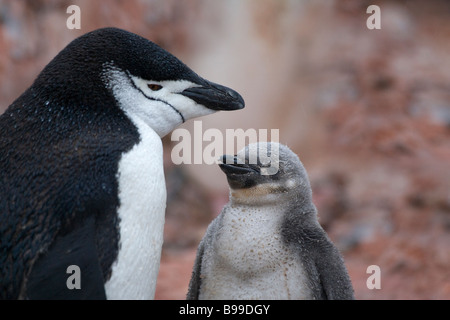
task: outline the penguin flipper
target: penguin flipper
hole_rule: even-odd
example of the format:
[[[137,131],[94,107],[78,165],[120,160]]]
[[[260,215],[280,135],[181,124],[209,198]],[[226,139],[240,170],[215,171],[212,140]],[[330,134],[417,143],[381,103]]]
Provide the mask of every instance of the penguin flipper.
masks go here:
[[[216,235],[221,225],[223,216],[221,213],[220,215],[213,220],[208,227],[203,238],[198,246],[197,253],[193,268],[192,276],[189,285],[187,296],[186,300],[197,300],[199,299],[201,283],[202,275],[201,276],[203,260],[205,252],[210,251],[214,241]]]
[[[46,299],[69,300],[88,299],[97,300],[106,299],[103,276],[99,262],[95,239],[95,216],[90,216],[77,223],[74,229],[62,235],[57,236],[47,252],[40,256],[34,264],[27,282],[27,294],[26,298],[33,299]]]
[[[322,287],[322,291],[326,300],[355,300],[353,287],[342,257],[338,250],[325,234],[326,238],[323,240],[315,257],[314,262]]]
[[[201,268],[203,259],[204,249],[204,241],[201,241],[197,250],[197,253],[190,282],[186,299],[189,300],[198,300],[199,296],[200,285],[201,279]]]

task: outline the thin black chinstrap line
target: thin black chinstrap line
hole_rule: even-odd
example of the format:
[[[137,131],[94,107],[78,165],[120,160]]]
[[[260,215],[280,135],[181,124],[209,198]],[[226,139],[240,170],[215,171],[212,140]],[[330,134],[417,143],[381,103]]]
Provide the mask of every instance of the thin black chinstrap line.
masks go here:
[[[136,85],[130,76],[128,72],[126,73],[133,87],[142,93],[146,98],[150,100],[157,101],[167,104],[169,106],[180,115],[181,118],[183,123],[185,123],[185,119],[181,112],[169,103],[163,100],[154,98],[148,96],[139,88]]]

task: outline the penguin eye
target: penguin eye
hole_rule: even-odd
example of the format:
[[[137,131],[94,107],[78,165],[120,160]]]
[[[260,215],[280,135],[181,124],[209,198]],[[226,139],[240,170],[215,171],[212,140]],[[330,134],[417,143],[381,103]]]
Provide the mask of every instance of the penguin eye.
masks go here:
[[[148,88],[152,90],[153,91],[157,91],[163,88],[162,87],[162,86],[157,84],[148,84]]]

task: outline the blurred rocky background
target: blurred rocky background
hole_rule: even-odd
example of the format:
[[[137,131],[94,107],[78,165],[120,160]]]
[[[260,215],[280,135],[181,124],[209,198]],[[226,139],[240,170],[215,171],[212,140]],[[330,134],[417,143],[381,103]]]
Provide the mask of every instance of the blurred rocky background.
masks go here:
[[[309,172],[321,223],[344,256],[358,299],[450,299],[450,2],[446,0],[369,1],[361,0],[239,0],[214,1],[200,0],[134,0],[62,1],[50,0],[16,1],[0,0],[0,113],[29,86],[42,68],[71,40],[93,29],[109,26],[124,28],[154,41],[177,56],[202,76],[238,90],[247,102],[243,111],[217,114],[202,119],[203,130],[217,128],[224,132],[226,128],[279,129],[281,143],[286,144],[297,153]],[[174,144],[168,135],[164,140],[168,198],[164,246],[156,299],[184,299],[197,246],[210,221],[218,214],[229,196],[225,177],[216,165],[173,165],[170,152]],[[81,30],[66,29],[67,6],[77,4],[81,10]],[[381,9],[381,30],[368,30],[366,7],[376,3]],[[370,275],[366,271],[370,265],[378,265],[381,271],[381,289],[369,289],[365,283]],[[183,126],[192,132],[193,121]]]

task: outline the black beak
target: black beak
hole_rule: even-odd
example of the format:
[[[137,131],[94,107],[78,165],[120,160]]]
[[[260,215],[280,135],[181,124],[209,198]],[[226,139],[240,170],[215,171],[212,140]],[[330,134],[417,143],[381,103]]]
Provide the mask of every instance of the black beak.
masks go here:
[[[240,94],[233,90],[227,87],[205,80],[204,80],[200,86],[191,88],[184,90],[181,94],[210,109],[219,111],[220,110],[228,111],[235,110],[243,109],[245,105],[244,101]]]
[[[221,161],[223,162],[219,164],[219,165],[221,169],[227,176],[231,174],[237,175],[236,174],[260,173],[260,171],[258,167],[247,164],[238,163],[236,156],[223,155]]]

